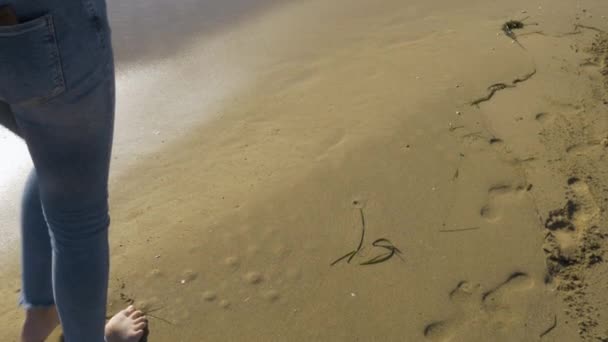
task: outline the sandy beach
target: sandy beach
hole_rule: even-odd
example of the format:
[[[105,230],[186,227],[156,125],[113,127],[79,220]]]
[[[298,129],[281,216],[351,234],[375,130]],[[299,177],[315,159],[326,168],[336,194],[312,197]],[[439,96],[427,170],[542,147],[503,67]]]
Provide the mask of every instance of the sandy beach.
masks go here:
[[[152,341],[401,341],[414,342],[557,341],[608,341],[608,212],[608,2],[601,0],[480,1],[313,0],[197,2],[186,0],[172,7],[109,1],[118,66],[117,132],[111,182],[112,258],[109,315],[132,303],[149,313]],[[28,160],[12,155],[21,161],[5,169],[12,174],[0,188],[2,234],[0,274],[0,341],[17,341],[22,314],[16,304],[19,290],[18,205]],[[502,30],[508,21],[523,26]],[[20,151],[19,143],[11,142],[11,151]]]

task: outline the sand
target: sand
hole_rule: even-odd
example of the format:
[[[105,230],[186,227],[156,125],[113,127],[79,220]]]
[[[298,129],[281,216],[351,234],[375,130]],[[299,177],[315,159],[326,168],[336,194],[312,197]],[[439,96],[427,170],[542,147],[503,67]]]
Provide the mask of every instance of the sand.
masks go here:
[[[200,37],[190,36],[172,55],[155,54],[138,64],[127,49],[118,48],[119,64],[119,120],[112,189],[112,268],[109,312],[114,312],[132,302],[150,313],[154,341],[608,341],[608,265],[603,260],[607,246],[608,170],[604,164],[608,148],[608,19],[608,3],[602,0],[525,2],[450,1],[338,0],[272,2]],[[16,254],[2,268],[0,325],[4,341],[16,341],[21,314],[14,305],[19,287]],[[377,239],[386,239],[403,253],[378,264],[360,265],[390,250],[373,245]],[[528,18],[514,41],[500,30],[506,20]],[[360,245],[363,215],[366,234],[353,260],[329,264]],[[488,101],[470,105],[503,83]]]

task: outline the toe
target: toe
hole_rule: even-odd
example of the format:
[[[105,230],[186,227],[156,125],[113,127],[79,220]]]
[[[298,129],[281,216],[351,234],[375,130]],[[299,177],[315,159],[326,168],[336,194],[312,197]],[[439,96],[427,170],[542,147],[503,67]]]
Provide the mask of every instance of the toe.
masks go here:
[[[136,319],[144,316],[143,312],[139,311],[135,311],[130,317],[133,319]]]
[[[147,324],[146,322],[142,322],[134,325],[134,330],[137,331],[142,331],[142,333],[145,328],[146,328]]]
[[[134,320],[134,323],[136,324],[143,323],[141,322],[147,323],[147,317],[145,316],[141,316]]]
[[[137,330],[133,332],[130,334],[132,338],[138,339],[142,337],[144,333],[143,329],[139,330]]]
[[[135,311],[135,307],[132,305],[131,305],[125,309],[124,312],[127,316],[128,316],[132,315]]]

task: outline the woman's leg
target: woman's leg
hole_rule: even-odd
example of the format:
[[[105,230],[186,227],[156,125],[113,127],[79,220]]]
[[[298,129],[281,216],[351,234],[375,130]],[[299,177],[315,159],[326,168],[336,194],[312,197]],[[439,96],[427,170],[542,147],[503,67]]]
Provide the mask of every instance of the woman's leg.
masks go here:
[[[35,165],[42,208],[49,228],[52,251],[53,287],[55,301],[60,315],[66,342],[90,341],[99,342],[104,341],[104,332],[109,264],[108,259],[108,230],[109,222],[107,185],[113,126],[113,77],[108,76],[103,79],[84,83],[82,88],[74,88],[72,95],[78,99],[29,108],[14,107],[13,109]]]
[[[47,1],[14,1],[16,15],[24,25],[0,28],[0,71],[4,72],[0,80],[0,97],[10,104],[21,134],[26,142],[35,167],[41,206],[48,227],[52,254],[52,281],[53,295],[60,317],[66,342],[103,342],[104,338],[109,262],[108,229],[110,222],[108,212],[108,179],[114,123],[114,67],[105,4],[104,0],[51,0]],[[134,319],[132,314],[123,316],[129,331],[123,334],[124,327],[117,341],[131,341],[141,333],[141,319]]]
[[[59,323],[58,315],[54,303],[52,279],[52,252],[48,227],[44,218],[40,201],[38,183],[34,170],[30,175],[25,188],[22,205],[22,277],[21,304],[26,310],[26,317],[22,332],[22,342],[43,342]]]

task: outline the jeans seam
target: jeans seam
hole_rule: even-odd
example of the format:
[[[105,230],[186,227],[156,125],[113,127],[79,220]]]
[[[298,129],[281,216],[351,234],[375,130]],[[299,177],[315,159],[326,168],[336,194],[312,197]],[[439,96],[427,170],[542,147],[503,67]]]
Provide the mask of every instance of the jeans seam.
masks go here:
[[[63,64],[60,52],[59,51],[54,22],[53,17],[49,16],[47,23],[48,29],[50,33],[50,37],[51,41],[50,43],[51,47],[50,55],[53,60],[55,65],[54,70],[54,78],[55,88],[52,93],[48,96],[42,99],[42,103],[48,101],[64,92],[66,87],[64,74],[63,69]]]
[[[97,37],[98,42],[103,52],[107,52],[106,40],[102,31],[102,25],[99,17],[99,13],[93,1],[89,0],[83,0],[84,6],[87,13],[89,17],[93,22],[93,28]]]

